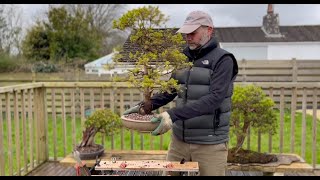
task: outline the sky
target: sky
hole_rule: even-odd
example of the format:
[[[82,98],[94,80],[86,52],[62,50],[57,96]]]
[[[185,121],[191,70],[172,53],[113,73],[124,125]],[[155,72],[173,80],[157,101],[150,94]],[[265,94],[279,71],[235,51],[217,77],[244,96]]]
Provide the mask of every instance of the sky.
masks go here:
[[[159,6],[159,9],[170,18],[169,22],[167,23],[167,27],[178,27],[182,25],[188,13],[194,10],[201,10],[206,12],[212,16],[214,25],[218,27],[252,26],[261,26],[263,17],[267,12],[267,4],[151,4],[154,6]],[[274,4],[274,12],[279,14],[279,21],[281,26],[292,25],[320,25],[320,4]],[[46,11],[48,7],[48,4],[20,4],[23,10],[24,16],[24,21],[27,26],[33,23],[35,18]],[[144,4],[128,4],[128,10],[146,5]]]

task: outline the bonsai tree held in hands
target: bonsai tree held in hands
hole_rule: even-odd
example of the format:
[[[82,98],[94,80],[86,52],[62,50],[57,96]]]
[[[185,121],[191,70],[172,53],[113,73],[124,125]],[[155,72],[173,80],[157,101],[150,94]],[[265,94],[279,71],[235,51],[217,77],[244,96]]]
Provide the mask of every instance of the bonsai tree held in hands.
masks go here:
[[[143,102],[144,108],[146,114],[151,114],[152,108],[150,99],[156,87],[160,86],[160,92],[171,92],[172,88],[178,89],[177,81],[171,78],[167,80],[160,79],[163,75],[169,74],[180,68],[183,68],[192,65],[186,61],[186,56],[182,53],[182,47],[185,43],[181,34],[172,33],[172,30],[164,29],[158,29],[168,21],[168,18],[160,11],[158,7],[148,6],[135,9],[129,11],[117,20],[114,21],[114,28],[122,30],[131,29],[130,43],[134,45],[137,50],[126,55],[120,49],[118,54],[114,56],[114,61],[118,62],[123,58],[127,59],[127,61],[134,63],[134,69],[128,71],[128,80],[130,84],[138,88],[143,92],[144,98]]]
[[[231,135],[236,135],[236,144],[233,149],[232,154],[237,154],[241,150],[246,137],[248,132],[249,127],[255,132],[275,134],[277,126],[277,121],[275,112],[273,108],[275,104],[273,100],[267,96],[260,87],[253,85],[241,86],[237,85],[239,86],[235,86],[234,93],[232,97],[232,112],[230,125],[231,129]]]
[[[83,132],[82,141],[78,147],[78,149],[89,147],[93,148],[97,146],[94,142],[94,139],[97,133],[99,132],[103,133],[107,135],[111,135],[118,131],[119,130],[121,126],[121,121],[119,116],[108,109],[101,109],[93,112],[93,114],[89,116],[87,120],[85,122],[85,129]]]

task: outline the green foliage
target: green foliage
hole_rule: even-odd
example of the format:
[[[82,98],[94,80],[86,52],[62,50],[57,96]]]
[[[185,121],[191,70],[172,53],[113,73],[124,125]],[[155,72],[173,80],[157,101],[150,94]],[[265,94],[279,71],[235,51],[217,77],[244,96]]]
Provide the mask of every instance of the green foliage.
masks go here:
[[[48,32],[42,24],[38,22],[38,23],[29,30],[28,31],[26,36],[23,42],[22,43],[22,50],[25,57],[38,61],[39,60],[49,60],[50,58],[50,52],[49,48],[50,44],[48,34]]]
[[[107,135],[111,135],[118,131],[122,125],[120,117],[115,113],[108,109],[101,109],[93,112],[93,114],[89,116],[87,120],[85,122],[85,126],[86,128],[93,127],[99,132],[105,133]]]
[[[7,55],[3,53],[0,53],[0,72],[10,72],[12,71],[18,66],[16,62],[11,58]]]
[[[47,63],[40,61],[38,62],[36,62],[33,66],[33,72],[40,73],[38,72],[43,73],[47,73],[58,72],[58,67],[54,64]]]
[[[26,57],[37,60],[47,60],[51,59],[56,61],[63,59],[67,62],[72,60],[83,59],[92,60],[100,56],[99,52],[102,47],[101,36],[95,28],[90,25],[91,19],[93,17],[87,16],[82,12],[78,11],[73,14],[69,13],[63,6],[59,8],[50,8],[48,14],[48,19],[37,23],[27,34],[23,44],[23,52]]]
[[[149,98],[156,87],[160,85],[160,91],[165,92],[163,91],[169,92],[174,88],[178,88],[177,81],[173,80],[164,80],[160,78],[164,75],[169,74],[177,70],[191,65],[187,60],[186,56],[182,53],[182,45],[186,43],[180,33],[172,33],[170,29],[161,29],[160,27],[164,25],[169,19],[160,11],[158,7],[146,6],[129,11],[117,20],[113,21],[114,28],[121,30],[126,30],[128,29],[132,31],[130,38],[131,43],[137,45],[137,51],[133,52],[126,56],[123,56],[123,50],[120,49],[120,52],[114,56],[114,60],[116,63],[120,60],[124,58],[131,62],[135,62],[135,68],[128,73],[128,79],[130,83],[144,92],[145,100]]]
[[[263,133],[268,133],[275,134],[277,127],[276,114],[273,108],[275,104],[271,98],[267,97],[261,88],[255,85],[251,85],[241,86],[237,85],[234,89],[234,93],[232,97],[232,107],[231,124],[230,122],[232,132],[231,135],[235,134],[237,136],[238,142],[237,146],[242,146],[243,141],[247,134],[247,131],[250,126],[253,131]]]

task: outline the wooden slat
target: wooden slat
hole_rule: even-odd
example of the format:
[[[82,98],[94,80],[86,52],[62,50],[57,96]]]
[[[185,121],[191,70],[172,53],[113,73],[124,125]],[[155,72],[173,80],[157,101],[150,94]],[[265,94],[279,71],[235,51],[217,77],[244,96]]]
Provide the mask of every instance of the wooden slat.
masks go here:
[[[71,104],[72,102],[71,111],[72,127],[72,143],[73,147],[75,147],[77,142],[76,141],[76,124],[75,109],[75,90],[73,89],[70,90],[71,96]]]
[[[28,171],[28,167],[27,152],[27,134],[26,116],[25,98],[26,90],[22,90],[21,95],[21,105],[22,115],[21,113],[22,119],[22,135],[23,143],[22,143],[24,148],[23,149],[24,166],[24,173],[25,175]]]
[[[13,174],[13,155],[12,138],[12,129],[11,116],[10,99],[10,94],[9,92],[5,94],[6,98],[6,110],[7,128],[8,148],[8,162],[9,172],[9,176],[12,176]]]
[[[247,136],[247,149],[250,150],[251,148],[251,126],[248,127]]]
[[[140,145],[140,149],[143,150],[144,148],[144,137],[143,133],[140,132],[140,140],[141,144]],[[142,92],[140,92],[140,98],[143,99],[144,97]]]
[[[61,96],[62,100],[61,104],[62,108],[62,123],[63,127],[62,129],[63,135],[62,133],[63,139],[62,137],[63,141],[63,146],[64,144],[63,151],[63,156],[66,156],[67,140],[67,134],[66,130],[67,132],[66,121],[65,105],[65,90],[63,87],[61,90]]]
[[[13,94],[14,104],[14,113],[15,131],[15,136],[16,158],[16,166],[18,170],[17,173],[20,177],[21,174],[20,169],[21,169],[20,156],[21,158],[20,141],[20,122],[18,106],[18,93],[16,90]]]
[[[284,134],[284,110],[285,106],[284,97],[284,88],[281,88],[280,101],[280,139],[279,152],[282,153],[283,151]]]
[[[307,97],[306,88],[303,88],[303,94],[302,111],[302,129],[301,146],[301,155],[304,160],[306,156],[306,115],[307,101]]]
[[[4,141],[3,143],[4,138],[3,117],[2,102],[2,98],[0,93],[0,138],[1,136],[0,141],[0,157],[3,157],[1,158],[0,159],[0,176],[4,176],[5,174],[5,162],[4,149],[5,145],[4,147]]]
[[[135,149],[134,148],[134,132],[131,128],[130,133],[130,140],[131,150]],[[131,87],[130,89],[130,108],[134,106],[133,97],[133,91]]]
[[[101,99],[100,100],[100,107],[101,109],[105,109],[105,101],[104,103],[105,99],[104,92],[105,89],[104,88],[100,88]],[[101,143],[104,147],[105,143],[105,134],[104,133],[100,133],[102,134],[101,137]]]
[[[315,168],[317,164],[317,88],[314,88],[313,99],[313,118],[312,135],[312,164],[313,168]]]
[[[122,91],[120,89],[120,105],[119,103],[120,107],[120,114],[123,114],[124,110],[124,95]],[[124,148],[124,127],[122,127],[121,130],[120,134],[121,138],[121,150],[125,149]]]
[[[44,85],[44,83],[26,83],[28,84],[24,84],[9,86],[5,86],[0,88],[0,92],[1,94],[4,93],[8,93],[6,92],[11,93],[9,92],[13,93],[15,91],[20,91],[24,89],[32,89],[40,87],[43,87]]]
[[[110,94],[110,110],[113,112],[115,112],[115,97],[116,89],[114,88],[109,91],[111,91]],[[111,149],[113,150],[115,146],[114,137],[114,135],[111,135]]]
[[[28,113],[29,131],[29,139],[30,159],[31,169],[35,168],[34,167],[34,133],[35,117],[34,119],[33,114],[32,95],[32,91],[30,88],[28,91]]]
[[[262,132],[258,131],[258,140],[257,144],[258,148],[257,149],[258,152],[261,152],[261,133]]]
[[[268,152],[271,153],[272,151],[272,135],[270,131],[269,135],[268,139],[269,137],[268,142]],[[270,87],[269,94],[269,96],[272,100],[274,98],[273,95],[273,87]]]
[[[292,91],[291,109],[291,136],[290,151],[292,154],[295,150],[294,151],[295,143],[295,118],[296,108],[296,104],[297,88],[293,88]]]
[[[84,89],[82,88],[80,88],[80,102],[81,116],[81,128],[85,127],[84,126],[85,118],[85,114],[84,99]]]
[[[52,88],[51,93],[52,99],[51,103],[52,101],[52,112],[53,128],[53,148],[54,160],[57,160],[57,144],[58,146],[57,141],[57,124],[56,109],[55,96],[56,98],[55,94],[56,96],[55,91],[56,93],[55,88]]]

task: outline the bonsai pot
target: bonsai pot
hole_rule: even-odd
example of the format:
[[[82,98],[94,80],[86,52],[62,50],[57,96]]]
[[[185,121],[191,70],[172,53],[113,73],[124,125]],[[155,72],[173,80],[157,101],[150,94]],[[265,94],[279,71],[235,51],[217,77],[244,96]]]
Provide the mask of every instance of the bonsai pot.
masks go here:
[[[82,147],[82,148],[77,147],[77,149],[79,152],[80,159],[83,160],[96,159],[96,158],[101,156],[104,152],[104,146],[97,144],[96,143],[96,147],[91,147],[93,146],[89,147],[90,146],[86,147]],[[91,150],[92,148],[96,149],[95,151]]]
[[[123,115],[122,117],[121,115],[122,125],[127,128],[138,131],[142,133],[147,133],[151,132],[155,130],[159,124],[160,123],[153,123],[149,120],[142,120],[132,119],[125,115]]]

